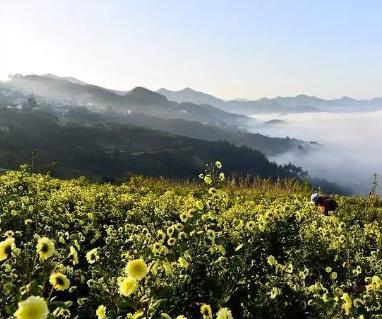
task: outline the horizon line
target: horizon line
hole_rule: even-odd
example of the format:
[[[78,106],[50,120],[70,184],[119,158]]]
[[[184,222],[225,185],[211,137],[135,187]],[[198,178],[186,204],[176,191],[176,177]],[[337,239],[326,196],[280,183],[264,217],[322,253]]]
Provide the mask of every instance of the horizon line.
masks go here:
[[[135,88],[141,87],[156,93],[161,90],[166,90],[172,92],[179,92],[188,89],[193,91],[197,93],[201,93],[221,100],[225,102],[238,101],[246,102],[257,101],[264,99],[270,100],[280,98],[295,98],[301,96],[316,98],[327,101],[334,100],[339,100],[347,98],[358,101],[373,101],[371,100],[382,98],[382,95],[375,95],[371,97],[364,97],[360,98],[347,95],[338,96],[334,97],[323,97],[319,95],[311,95],[303,93],[292,95],[283,95],[267,96],[263,96],[256,98],[251,98],[239,97],[228,99],[230,98],[222,98],[217,95],[193,88],[189,86],[185,86],[180,89],[172,89],[161,87],[158,89],[152,89],[147,87],[143,85],[139,85],[135,86],[128,90],[124,89],[118,89],[110,88],[101,84],[90,83],[72,75],[58,75],[54,73],[25,73],[18,72],[9,74],[6,79],[0,79],[0,83],[10,81],[12,77],[19,76],[25,77],[26,76],[38,76],[43,77],[54,76],[63,80],[66,78],[72,78],[78,81],[82,82],[86,85],[96,86],[110,91],[129,92]]]

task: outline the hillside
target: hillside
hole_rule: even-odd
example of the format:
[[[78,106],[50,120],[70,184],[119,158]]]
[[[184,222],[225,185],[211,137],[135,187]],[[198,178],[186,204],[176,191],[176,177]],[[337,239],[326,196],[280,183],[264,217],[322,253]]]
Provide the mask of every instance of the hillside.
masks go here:
[[[382,201],[377,197],[336,197],[340,209],[328,216],[320,215],[310,201],[310,188],[290,180],[274,183],[258,179],[254,184],[241,180],[223,181],[220,163],[206,167],[201,183],[176,183],[161,179],[131,178],[120,185],[92,184],[82,179],[61,181],[45,175],[32,175],[27,168],[0,176],[0,232],[3,237],[0,243],[0,266],[4,274],[0,278],[0,317],[5,318],[24,311],[32,304],[39,305],[39,313],[64,314],[68,317],[93,319],[103,314],[109,318],[175,318],[179,319],[234,318],[302,319],[323,318],[380,318],[380,305],[382,294],[381,245]]]
[[[181,136],[135,126],[104,121],[84,121],[68,117],[60,118],[53,114],[36,111],[24,111],[5,109],[0,109],[0,128],[2,132],[0,136],[0,167],[13,169],[24,163],[31,161],[31,155],[34,150],[38,151],[35,165],[39,167],[45,167],[57,176],[68,177],[85,175],[98,179],[119,180],[126,176],[134,174],[142,174],[148,176],[164,176],[174,178],[186,178],[197,175],[203,164],[217,158],[225,161],[228,173],[243,175],[252,174],[263,177],[275,178],[295,175],[293,166],[284,168],[268,161],[263,153],[246,147],[238,147],[226,142],[213,142]]]
[[[133,113],[122,115],[118,113],[97,113],[91,112],[84,108],[76,108],[70,110],[67,115],[71,120],[86,123],[114,123],[131,125],[146,128],[153,129],[177,135],[211,141],[227,141],[238,146],[246,146],[259,151],[263,153],[267,156],[275,156],[289,151],[301,153],[301,150],[310,151],[310,143],[291,138],[284,138],[270,137],[255,133],[250,133],[243,129],[232,127],[227,127],[223,128],[218,126],[205,124],[195,121],[188,121],[181,119],[164,119],[150,115]]]
[[[69,77],[61,78],[51,74],[41,76],[13,76],[11,81],[0,83],[0,107],[22,108],[32,91],[40,109],[46,112],[52,112],[62,118],[67,115],[86,122],[111,123],[126,124],[146,128],[154,129],[173,134],[211,141],[227,141],[238,146],[246,146],[260,151],[269,156],[273,156],[290,151],[309,150],[309,144],[297,139],[273,138],[248,132],[246,128],[253,128],[257,121],[243,116],[225,112],[207,105],[198,105],[190,103],[177,103],[168,101],[164,96],[143,88],[136,88],[129,92],[116,93],[107,89],[89,85],[77,79]]]
[[[114,91],[94,85],[87,84],[71,78],[62,78],[55,76],[25,75],[27,76],[15,75],[9,81],[2,83],[5,87],[19,90],[26,93],[31,93],[48,98],[67,102],[76,105],[85,106],[94,111],[113,111],[121,113],[135,112],[142,113],[163,118],[178,118],[206,123],[210,123],[222,125],[238,125],[248,120],[245,116],[227,112],[213,106],[207,105],[199,105],[188,102],[182,103],[178,103],[168,100],[165,96],[141,87],[137,87],[124,94],[119,94]]]

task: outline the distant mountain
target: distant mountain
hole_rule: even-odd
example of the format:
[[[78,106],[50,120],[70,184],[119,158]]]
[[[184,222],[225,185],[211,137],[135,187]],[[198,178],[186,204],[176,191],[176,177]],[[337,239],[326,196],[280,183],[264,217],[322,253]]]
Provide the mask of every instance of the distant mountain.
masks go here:
[[[264,98],[257,100],[234,100],[226,101],[204,93],[187,88],[179,91],[172,91],[160,88],[159,92],[170,100],[181,102],[186,101],[194,103],[209,104],[229,112],[233,112],[251,116],[252,115],[262,113],[285,113],[316,112],[323,111],[330,112],[345,112],[370,111],[382,109],[382,98],[376,98],[369,100],[360,100],[344,97],[337,99],[326,100],[317,97],[304,95],[304,94],[293,97]]]
[[[157,92],[165,96],[170,100],[181,102],[188,101],[197,104],[209,104],[229,112],[233,112],[248,115],[252,115],[258,113],[268,113],[281,112],[285,113],[298,112],[315,112],[320,111],[318,108],[303,104],[293,105],[285,105],[274,99],[263,98],[259,100],[254,101],[242,99],[238,99],[229,101],[226,101],[205,93],[196,91],[190,88],[186,88],[179,91],[172,91],[162,88]]]
[[[175,101],[179,103],[185,102],[189,102],[197,104],[207,104],[219,107],[221,107],[224,105],[225,101],[208,94],[202,92],[196,91],[192,89],[187,87],[179,91],[172,91],[162,88],[156,92],[165,96],[170,100]]]
[[[73,77],[62,77],[49,73],[48,73],[41,76],[53,79],[60,80],[61,80],[76,84],[83,85],[88,85],[88,83],[84,82]]]
[[[337,99],[323,99],[312,96],[302,94],[295,97],[277,97],[273,100],[275,100],[282,105],[290,107],[307,106],[319,109],[323,111],[331,112],[335,112],[364,111],[368,111],[377,110],[382,108],[382,98],[376,98],[369,100],[361,100],[355,99],[345,96],[341,98]]]
[[[241,101],[237,100],[227,101],[223,109],[227,109],[236,110],[236,112],[242,114],[251,115],[265,113],[289,113],[312,112],[320,112],[321,110],[315,107],[308,105],[293,105],[289,106],[281,103],[275,99],[262,98],[262,99],[255,101]]]
[[[16,75],[11,78],[11,80],[5,83],[8,87],[26,92],[53,99],[58,99],[74,105],[86,106],[93,110],[104,111],[108,110],[123,113],[132,113],[130,112],[142,113],[163,118],[178,118],[205,123],[210,123],[224,126],[237,125],[247,120],[245,116],[227,112],[219,108],[209,105],[200,105],[189,102],[185,103],[180,103],[169,101],[165,96],[141,87],[138,87],[124,94],[114,92],[114,91],[97,86],[88,84],[73,78],[62,78],[50,75],[46,76],[32,75]]]

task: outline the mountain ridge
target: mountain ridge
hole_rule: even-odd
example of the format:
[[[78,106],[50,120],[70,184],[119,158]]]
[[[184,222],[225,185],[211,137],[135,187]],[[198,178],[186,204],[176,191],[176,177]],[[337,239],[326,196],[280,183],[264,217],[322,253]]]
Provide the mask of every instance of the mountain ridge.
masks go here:
[[[250,115],[258,113],[287,112],[285,113],[306,112],[335,111],[350,111],[345,109],[352,107],[351,112],[356,107],[362,107],[367,110],[375,110],[382,109],[382,98],[376,97],[369,99],[356,99],[346,96],[334,99],[325,99],[314,96],[310,96],[305,94],[300,94],[296,96],[278,96],[274,98],[265,97],[255,100],[236,99],[232,100],[227,100],[221,99],[209,94],[192,89],[188,87],[177,91],[168,90],[163,88],[157,91],[166,96],[169,100],[173,100],[179,102],[187,100],[196,103],[204,103],[219,107],[227,111],[234,111],[241,114]]]
[[[80,90],[85,90],[87,95],[95,94],[96,89],[103,92],[98,92],[101,96],[96,96],[99,103],[124,104],[132,104],[136,103],[142,105],[149,103],[162,106],[170,105],[172,101],[187,107],[184,113],[190,112],[190,104],[207,106],[216,108],[227,113],[240,115],[251,116],[257,113],[289,113],[312,112],[332,112],[373,111],[382,109],[382,97],[376,97],[369,99],[357,99],[347,96],[331,99],[326,99],[304,94],[300,94],[295,96],[277,96],[272,98],[266,97],[255,100],[239,99],[226,100],[204,92],[187,87],[180,90],[171,90],[164,88],[155,91],[139,86],[130,90],[124,91],[118,91],[87,83],[71,76],[58,76],[51,73],[40,75],[32,74],[28,75],[16,74],[10,76],[11,82],[24,80],[41,79],[56,81],[69,85],[76,85],[80,87]],[[53,89],[50,85],[47,89]],[[65,92],[64,97],[69,92]],[[215,108],[214,113],[218,112]]]
[[[94,110],[111,110],[124,113],[131,112],[138,112],[160,117],[165,118],[178,118],[222,125],[231,125],[248,120],[246,116],[225,111],[214,106],[194,104],[190,102],[180,103],[170,101],[164,96],[158,93],[142,87],[137,87],[123,94],[95,85],[75,83],[71,80],[49,76],[47,77],[39,75],[18,75],[11,77],[10,81],[4,82],[6,86],[25,92],[52,98],[65,100],[77,104],[90,107]]]

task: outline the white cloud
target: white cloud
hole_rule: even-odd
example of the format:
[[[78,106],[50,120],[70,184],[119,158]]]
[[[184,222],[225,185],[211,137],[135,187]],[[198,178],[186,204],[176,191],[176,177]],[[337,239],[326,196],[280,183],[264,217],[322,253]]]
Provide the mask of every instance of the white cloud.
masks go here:
[[[356,193],[365,193],[369,191],[373,174],[377,173],[382,179],[382,111],[376,112],[336,113],[308,113],[281,115],[276,114],[255,116],[259,120],[267,120],[277,118],[286,122],[276,125],[253,127],[253,130],[270,136],[293,137],[309,141],[313,140],[322,144],[306,154],[293,152],[282,155],[272,159],[280,163],[291,162],[308,170],[311,176],[324,178],[330,181],[349,187]]]

